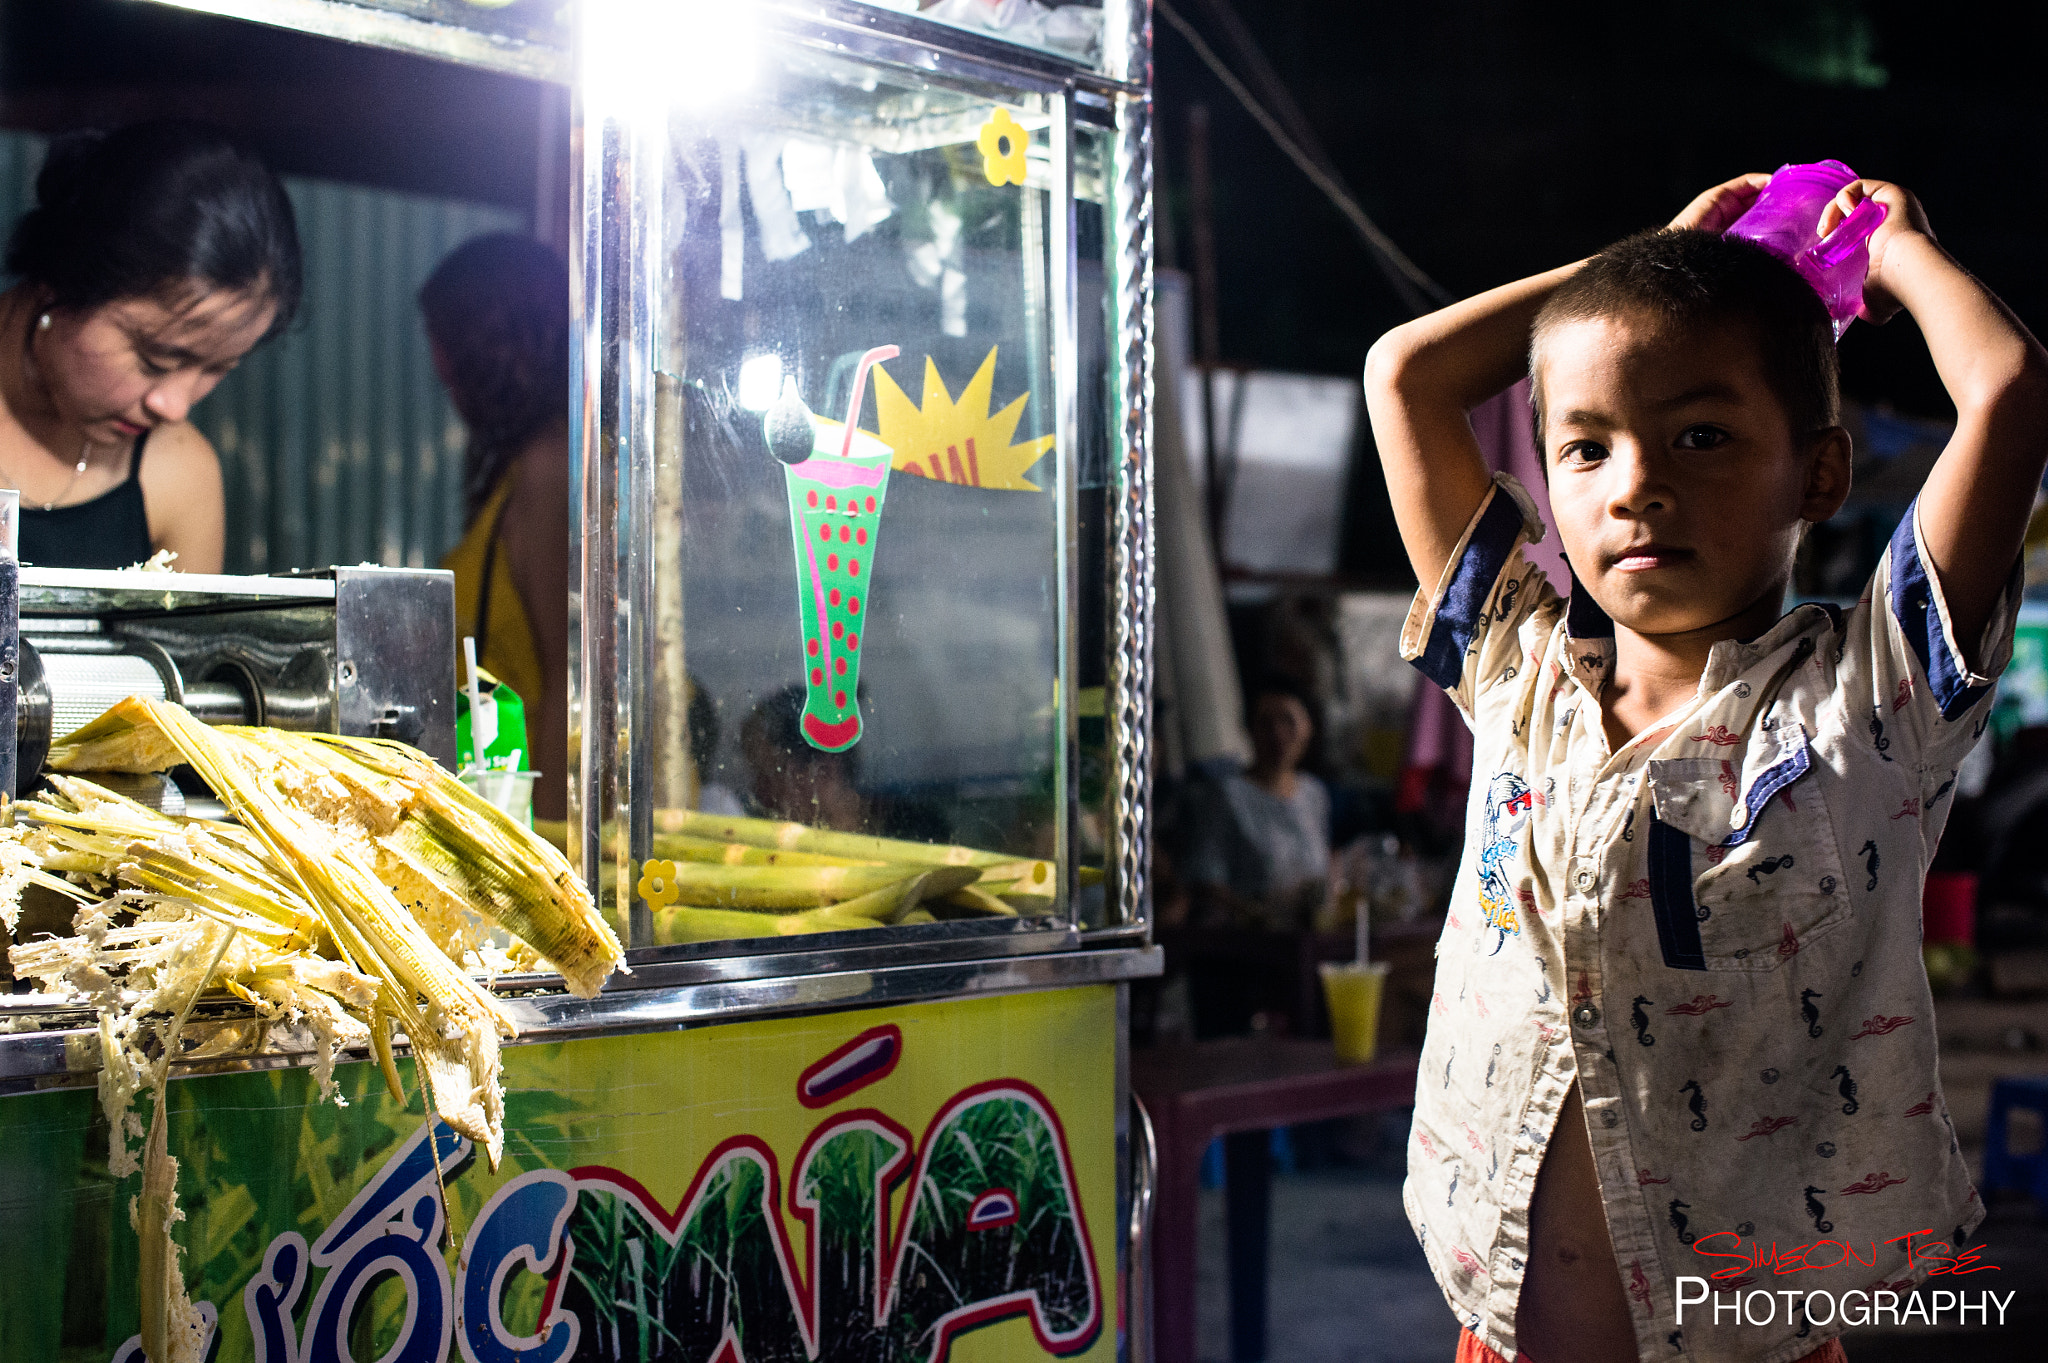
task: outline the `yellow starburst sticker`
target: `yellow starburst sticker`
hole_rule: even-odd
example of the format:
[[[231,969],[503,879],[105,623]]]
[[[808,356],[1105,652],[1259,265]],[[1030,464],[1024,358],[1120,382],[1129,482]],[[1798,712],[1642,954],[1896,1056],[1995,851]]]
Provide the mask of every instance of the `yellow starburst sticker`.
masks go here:
[[[956,401],[949,395],[934,361],[927,355],[921,405],[915,405],[881,366],[874,368],[879,439],[893,450],[893,470],[950,483],[997,489],[1040,491],[1024,474],[1056,443],[1054,435],[1039,436],[1014,445],[1010,442],[1030,396],[1029,391],[990,415],[997,348],[993,346]]]
[[[1024,185],[1026,176],[1026,151],[1028,136],[1007,110],[998,107],[979,131],[976,144],[984,156],[984,173],[990,184],[998,186],[1009,184]]]

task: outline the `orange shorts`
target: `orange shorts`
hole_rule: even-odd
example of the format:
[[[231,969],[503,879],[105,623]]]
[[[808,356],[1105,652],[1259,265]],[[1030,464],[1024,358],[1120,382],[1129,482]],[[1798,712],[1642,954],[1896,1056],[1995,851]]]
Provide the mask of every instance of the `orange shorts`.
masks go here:
[[[1482,1342],[1468,1330],[1461,1329],[1455,1363],[1508,1363],[1504,1356]],[[1831,1340],[1796,1363],[1846,1363],[1846,1355],[1839,1340]],[[1518,1353],[1515,1363],[1535,1363],[1527,1355]]]

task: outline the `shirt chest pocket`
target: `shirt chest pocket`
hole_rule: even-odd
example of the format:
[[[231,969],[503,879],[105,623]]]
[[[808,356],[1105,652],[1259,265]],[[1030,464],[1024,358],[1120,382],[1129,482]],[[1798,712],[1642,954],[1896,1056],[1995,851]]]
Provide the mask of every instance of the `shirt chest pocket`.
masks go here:
[[[1848,919],[1851,911],[1830,816],[1815,779],[1806,734],[1795,725],[1783,725],[1777,735],[1759,735],[1742,760],[1694,759],[1650,761],[1647,781],[1653,806],[1648,846],[1650,895],[1665,964],[1673,968],[1772,971],[1805,945]]]

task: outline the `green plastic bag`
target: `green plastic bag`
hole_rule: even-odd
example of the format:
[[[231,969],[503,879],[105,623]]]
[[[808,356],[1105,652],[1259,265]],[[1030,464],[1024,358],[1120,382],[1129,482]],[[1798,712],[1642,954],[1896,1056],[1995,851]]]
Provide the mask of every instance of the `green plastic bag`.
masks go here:
[[[513,690],[482,669],[478,669],[478,687],[482,712],[481,722],[472,714],[469,690],[458,689],[456,707],[456,744],[459,770],[466,771],[474,767],[487,772],[527,771],[532,769],[522,700]],[[475,749],[475,736],[483,739],[481,751]]]

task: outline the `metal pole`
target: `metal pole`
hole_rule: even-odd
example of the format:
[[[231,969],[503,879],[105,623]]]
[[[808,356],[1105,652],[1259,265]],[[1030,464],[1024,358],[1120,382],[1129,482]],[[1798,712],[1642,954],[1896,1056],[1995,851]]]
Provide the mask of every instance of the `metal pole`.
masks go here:
[[[1212,550],[1220,573],[1225,559],[1223,538],[1225,505],[1217,436],[1214,376],[1221,355],[1217,309],[1217,269],[1213,213],[1213,186],[1209,155],[1209,114],[1205,105],[1195,104],[1189,110],[1189,144],[1188,155],[1197,366],[1200,374],[1203,415],[1203,461],[1207,516]]]

